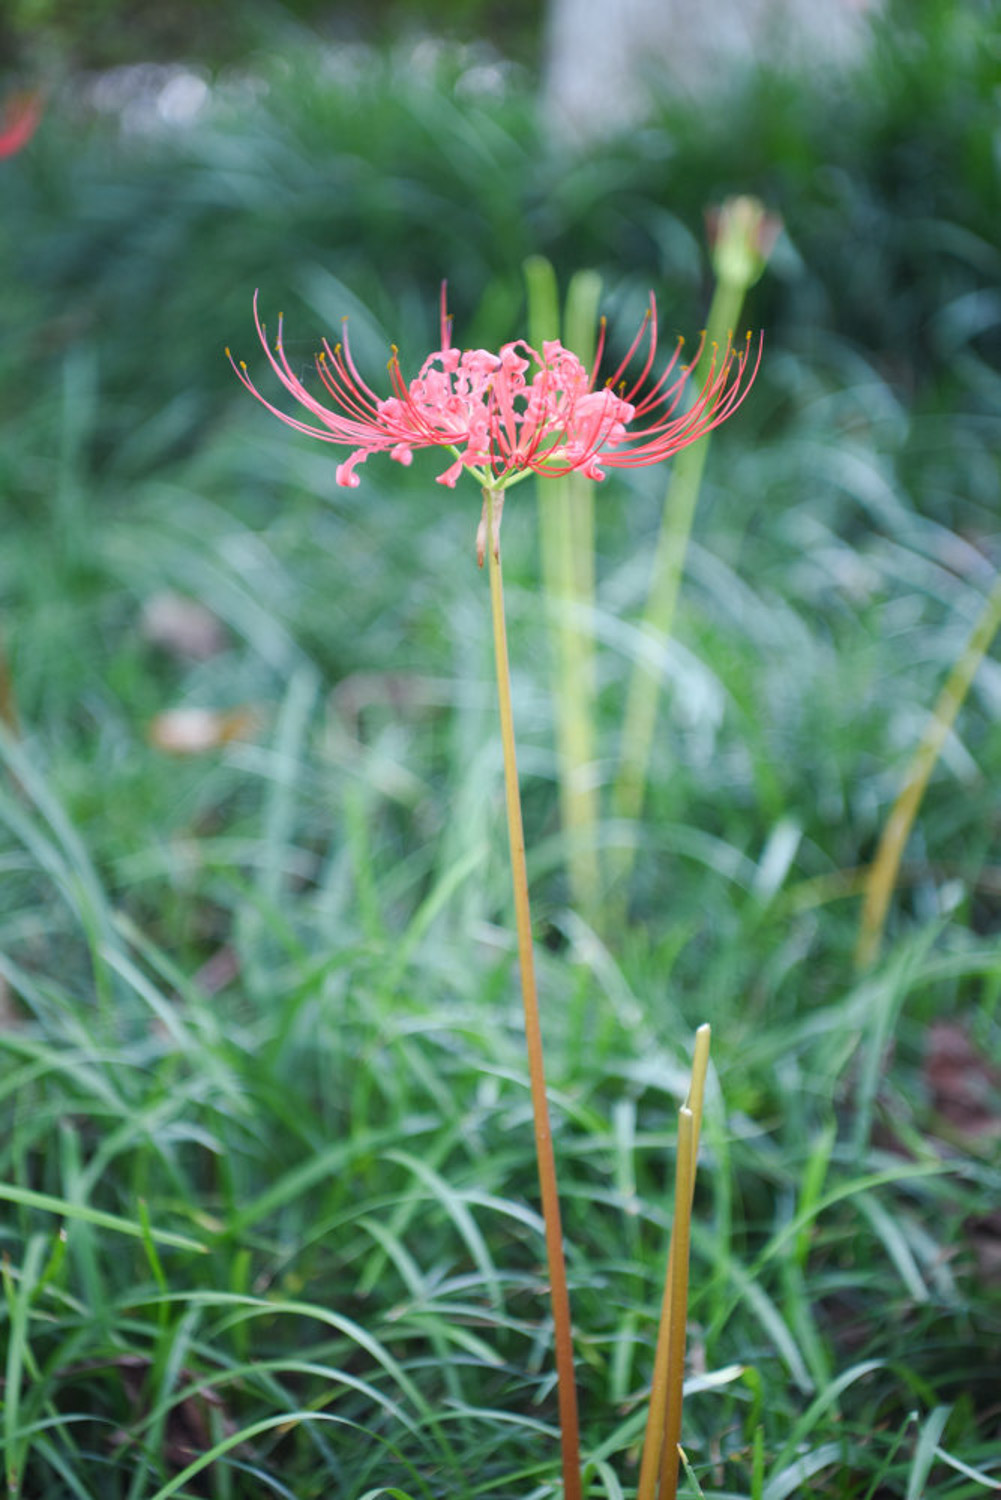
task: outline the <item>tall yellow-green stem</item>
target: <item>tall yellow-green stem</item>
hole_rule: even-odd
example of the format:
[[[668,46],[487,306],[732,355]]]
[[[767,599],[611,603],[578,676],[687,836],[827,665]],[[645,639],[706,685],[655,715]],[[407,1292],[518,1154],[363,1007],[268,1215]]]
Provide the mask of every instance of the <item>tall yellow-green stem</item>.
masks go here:
[[[717,282],[708,318],[703,355],[693,384],[697,389],[713,359],[719,359],[731,335],[735,333],[746,291],[760,277],[779,229],[779,221],[766,213],[762,205],[750,197],[729,200],[720,211],[714,255]],[[686,555],[711,436],[710,432],[677,454],[668,485],[641,629],[661,651],[672,635]],[[619,763],[611,800],[613,817],[634,824],[642,813],[659,704],[661,677],[654,652],[637,657],[632,669],[623,722]],[[627,904],[626,886],[634,862],[635,844],[632,839],[620,845],[613,867],[621,907]]]
[[[573,1358],[572,1331],[555,1163],[546,1087],[540,1017],[534,959],[523,824],[514,735],[499,536],[499,496],[490,488],[484,490],[487,525],[486,546],[490,583],[493,634],[504,767],[505,790],[517,938],[538,1172],[543,1213],[553,1324],[565,1500],[582,1500],[577,1397]]]
[[[658,1333],[648,1415],[636,1500],[676,1500],[679,1445],[680,1440],[686,1335],[691,1214],[711,1036],[710,1027],[704,1023],[697,1031],[689,1096],[679,1111],[673,1223]]]
[[[860,968],[869,965],[878,955],[885,922],[905,846],[931,776],[977,670],[1001,624],[1001,576],[1000,572],[966,643],[951,670],[908,767],[903,786],[889,814],[874,859],[866,877],[864,898],[855,961]]]
[[[595,590],[594,526],[594,482],[575,472],[560,478],[538,479],[540,562],[552,644],[552,690],[561,824],[566,842],[565,860],[572,903],[588,922],[596,922],[600,895],[600,874],[596,833],[599,809],[595,776],[595,674],[593,633],[590,622]],[[581,271],[572,278],[567,292],[562,331],[555,271],[547,259],[536,255],[525,262],[530,342],[538,350],[546,340],[561,338],[587,368],[594,360],[601,280],[595,271]]]
[[[711,436],[707,434],[680,452],[673,460],[654,557],[647,601],[640,629],[660,651],[637,657],[632,668],[624,713],[618,773],[612,789],[612,811],[615,818],[634,823],[641,817],[659,706],[662,679],[657,656],[672,636],[683,571]],[[719,281],[710,311],[707,333],[707,357],[711,357],[714,346],[721,349],[739,314],[744,289]],[[631,841],[621,846],[615,862],[615,877],[624,884],[632,869],[635,846]]]

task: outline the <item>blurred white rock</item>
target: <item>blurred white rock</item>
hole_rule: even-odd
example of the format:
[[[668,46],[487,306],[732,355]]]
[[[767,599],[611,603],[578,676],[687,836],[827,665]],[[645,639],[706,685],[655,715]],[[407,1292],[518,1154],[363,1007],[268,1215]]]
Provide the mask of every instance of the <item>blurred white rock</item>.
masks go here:
[[[743,71],[763,62],[799,70],[849,64],[864,55],[868,43],[869,19],[882,0],[548,0],[542,103],[551,127],[569,141],[583,142],[613,133],[641,120],[652,98],[659,93],[704,100],[724,91]]]

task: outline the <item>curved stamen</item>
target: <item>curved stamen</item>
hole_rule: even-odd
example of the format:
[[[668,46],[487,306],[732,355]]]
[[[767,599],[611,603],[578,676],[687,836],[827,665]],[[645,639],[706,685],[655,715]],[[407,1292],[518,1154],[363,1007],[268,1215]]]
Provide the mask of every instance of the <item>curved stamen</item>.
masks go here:
[[[351,352],[345,323],[341,342],[332,347],[324,338],[314,366],[327,402],[307,390],[286,355],[282,315],[273,347],[269,344],[255,292],[253,310],[256,332],[275,377],[314,421],[288,415],[263,396],[248,375],[246,365],[225,351],[241,383],[272,413],[295,430],[354,450],[337,471],[338,483],[358,485],[355,467],[371,453],[388,451],[399,462],[409,464],[414,448],[446,447],[455,460],[438,481],[452,486],[464,468],[490,480],[500,490],[532,471],[548,476],[580,471],[600,481],[606,467],[630,467],[660,462],[723,422],[740,406],[758,373],[763,341],[752,356],[751,334],[740,350],[729,337],[724,349],[713,348],[707,374],[684,411],[680,408],[705,348],[705,333],[688,363],[680,364],[684,344],[680,337],[664,369],[650,382],[659,338],[654,295],[627,352],[600,390],[596,381],[606,342],[606,320],[600,322],[594,361],[589,372],[559,341],[545,341],[541,353],[520,339],[503,346],[498,355],[481,349],[460,351],[453,346],[446,283],[442,281],[439,302],[441,348],[427,356],[416,378],[406,380],[395,345],[388,364],[390,396],[382,400],[362,378]],[[629,381],[626,371],[645,342],[640,371]]]

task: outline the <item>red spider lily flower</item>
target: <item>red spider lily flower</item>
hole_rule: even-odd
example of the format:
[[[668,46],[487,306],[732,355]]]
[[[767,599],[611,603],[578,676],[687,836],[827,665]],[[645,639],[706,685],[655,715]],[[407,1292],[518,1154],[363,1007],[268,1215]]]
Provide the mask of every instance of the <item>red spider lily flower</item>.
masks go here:
[[[264,397],[250,379],[245,365],[226,351],[240,380],[269,410],[294,429],[353,450],[336,469],[336,483],[355,488],[360,482],[355,468],[371,454],[388,451],[392,459],[409,466],[415,448],[444,447],[455,459],[437,480],[452,488],[464,469],[482,486],[498,492],[532,473],[557,477],[575,470],[600,481],[609,467],[632,467],[660,462],[720,424],[741,404],[757,372],[762,345],[753,358],[750,333],[744,346],[714,349],[702,387],[687,406],[682,407],[687,382],[702,353],[702,343],[690,363],[682,364],[680,339],[665,370],[650,383],[657,346],[657,310],[653,294],[641,328],[622,361],[599,389],[596,377],[604,346],[604,322],[591,372],[557,340],[543,342],[541,353],[520,340],[504,345],[498,353],[454,348],[444,286],[441,293],[441,347],[428,356],[415,379],[405,381],[395,346],[388,367],[392,395],[382,399],[362,380],[351,355],[345,322],[342,342],[333,347],[325,341],[315,363],[327,400],[310,393],[293,371],[285,352],[281,315],[274,349],[270,347],[254,301],[256,330],[275,375],[315,421],[287,415]],[[639,376],[627,382],[626,371],[645,341],[647,346]]]
[[[25,91],[10,96],[5,103],[0,131],[0,159],[14,155],[24,147],[34,134],[40,120],[42,111],[42,98],[37,92]]]

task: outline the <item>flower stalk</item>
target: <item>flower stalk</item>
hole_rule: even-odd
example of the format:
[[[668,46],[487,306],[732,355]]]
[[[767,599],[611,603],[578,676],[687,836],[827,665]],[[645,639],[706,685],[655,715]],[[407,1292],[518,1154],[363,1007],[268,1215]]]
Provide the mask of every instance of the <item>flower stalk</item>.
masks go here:
[[[534,959],[524,835],[514,734],[499,535],[498,494],[488,486],[483,489],[487,523],[487,551],[491,598],[491,609],[504,768],[505,795],[520,972],[537,1163],[545,1231],[547,1261],[553,1322],[565,1500],[582,1500],[579,1430],[570,1309],[552,1134],[547,1097],[539,1005]]]
[[[779,222],[754,199],[738,198],[725,203],[712,227],[716,287],[710,309],[701,362],[711,370],[721,348],[729,348],[733,330],[738,322],[746,292],[761,275],[779,230]],[[668,484],[642,626],[643,632],[661,647],[671,639],[686,556],[709,446],[709,429],[677,455]],[[661,691],[660,672],[653,662],[640,655],[632,668],[624,714],[619,766],[612,792],[612,816],[628,823],[636,823],[642,814]],[[626,884],[632,869],[635,847],[631,840],[620,847],[615,869],[621,905],[627,905]]]
[[[595,711],[596,680],[591,619],[595,589],[594,522],[596,484],[576,471],[538,485],[540,568],[549,619],[552,654],[551,677],[561,826],[566,840],[565,862],[571,901],[588,923],[596,924],[600,897],[600,873],[596,832],[599,814],[598,787],[595,778]],[[585,366],[593,362],[601,283],[598,273],[583,270],[573,277],[568,288],[563,321],[567,347],[577,350]],[[530,340],[538,348],[561,332],[555,271],[549,261],[537,255],[525,262]]]

